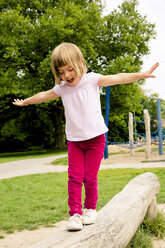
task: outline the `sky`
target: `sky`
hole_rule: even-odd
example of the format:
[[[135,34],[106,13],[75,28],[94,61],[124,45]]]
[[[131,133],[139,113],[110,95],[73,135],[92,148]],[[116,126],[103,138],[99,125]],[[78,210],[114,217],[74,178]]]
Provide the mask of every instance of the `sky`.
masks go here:
[[[141,14],[147,16],[147,20],[151,23],[155,23],[156,25],[155,29],[157,33],[156,40],[152,39],[149,44],[150,50],[150,54],[144,57],[143,58],[144,64],[142,70],[143,71],[145,71],[151,67],[154,63],[158,62],[161,64],[160,65],[157,69],[154,74],[157,77],[154,79],[146,79],[145,85],[143,87],[146,91],[147,95],[149,95],[153,93],[158,93],[160,98],[164,99],[165,101],[165,80],[164,76],[165,72],[165,0],[138,0],[139,2],[138,9]],[[109,14],[112,10],[117,8],[117,6],[122,4],[123,0],[103,0],[103,3],[104,1],[106,5],[105,14]]]

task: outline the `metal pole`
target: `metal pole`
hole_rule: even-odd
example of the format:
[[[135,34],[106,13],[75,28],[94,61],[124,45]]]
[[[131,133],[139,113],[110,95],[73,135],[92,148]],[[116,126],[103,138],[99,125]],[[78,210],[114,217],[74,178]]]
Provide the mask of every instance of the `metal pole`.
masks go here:
[[[135,141],[137,141],[137,134],[136,125],[136,121],[135,110],[134,112],[134,116],[133,114],[134,120],[135,132]]]
[[[157,112],[158,126],[158,130],[159,144],[159,155],[163,155],[163,143],[162,132],[162,128],[161,115],[161,111],[160,100],[157,100]]]
[[[129,138],[130,152],[130,156],[133,156],[134,155],[133,144],[133,140],[134,142],[133,137],[133,115],[130,111],[129,113]]]
[[[110,86],[109,86],[107,87],[106,88],[106,93],[105,108],[105,123],[108,128],[109,119],[110,105]],[[105,135],[106,139],[104,153],[104,158],[107,159],[108,157],[108,132],[106,132]]]

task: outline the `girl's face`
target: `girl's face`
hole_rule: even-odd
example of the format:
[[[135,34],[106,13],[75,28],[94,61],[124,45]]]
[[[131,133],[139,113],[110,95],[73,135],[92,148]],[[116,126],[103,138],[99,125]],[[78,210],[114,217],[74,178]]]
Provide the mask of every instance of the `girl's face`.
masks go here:
[[[68,65],[60,67],[59,66],[58,70],[60,77],[62,80],[63,81],[67,84],[73,87],[77,85],[80,79],[81,78],[77,76],[77,72],[76,71],[72,66]]]

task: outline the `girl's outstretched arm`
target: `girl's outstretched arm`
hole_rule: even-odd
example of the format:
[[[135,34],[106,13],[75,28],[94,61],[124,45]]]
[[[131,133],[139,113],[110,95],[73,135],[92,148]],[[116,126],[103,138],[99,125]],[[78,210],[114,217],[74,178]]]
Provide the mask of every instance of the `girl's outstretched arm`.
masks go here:
[[[99,82],[99,86],[110,86],[120,84],[125,84],[129,83],[134,82],[140,79],[151,78],[155,78],[156,76],[152,74],[154,71],[159,65],[159,63],[157,63],[153,65],[149,70],[145,72],[133,73],[121,73],[113,75],[103,76],[100,77]]]
[[[43,92],[41,92],[35,95],[24,100],[20,99],[14,99],[13,104],[17,106],[27,106],[27,105],[40,103],[50,100],[57,98],[59,97],[54,93],[53,89]]]

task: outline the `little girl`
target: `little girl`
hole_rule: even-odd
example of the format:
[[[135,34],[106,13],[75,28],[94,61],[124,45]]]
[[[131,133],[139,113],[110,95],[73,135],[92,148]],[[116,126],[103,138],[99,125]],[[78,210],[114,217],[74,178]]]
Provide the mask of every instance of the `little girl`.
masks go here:
[[[120,74],[104,76],[93,72],[87,73],[86,65],[82,54],[79,48],[75,45],[71,43],[62,43],[53,51],[51,59],[51,64],[56,83],[54,88],[44,92],[41,92],[24,100],[14,99],[13,105],[23,106],[40,103],[56,98],[61,97],[65,109],[66,125],[66,133],[68,153],[68,193],[69,214],[71,216],[68,221],[68,230],[80,230],[83,228],[83,224],[90,224],[94,223],[97,217],[96,207],[98,196],[97,176],[101,161],[103,157],[105,142],[105,134],[108,130],[104,122],[101,112],[101,108],[99,90],[100,86],[105,86],[130,83],[145,78],[156,77],[152,74],[159,64],[157,63],[153,66],[148,71],[139,73],[120,73]],[[81,193],[83,183],[85,187],[85,196],[84,209],[82,212]]]

